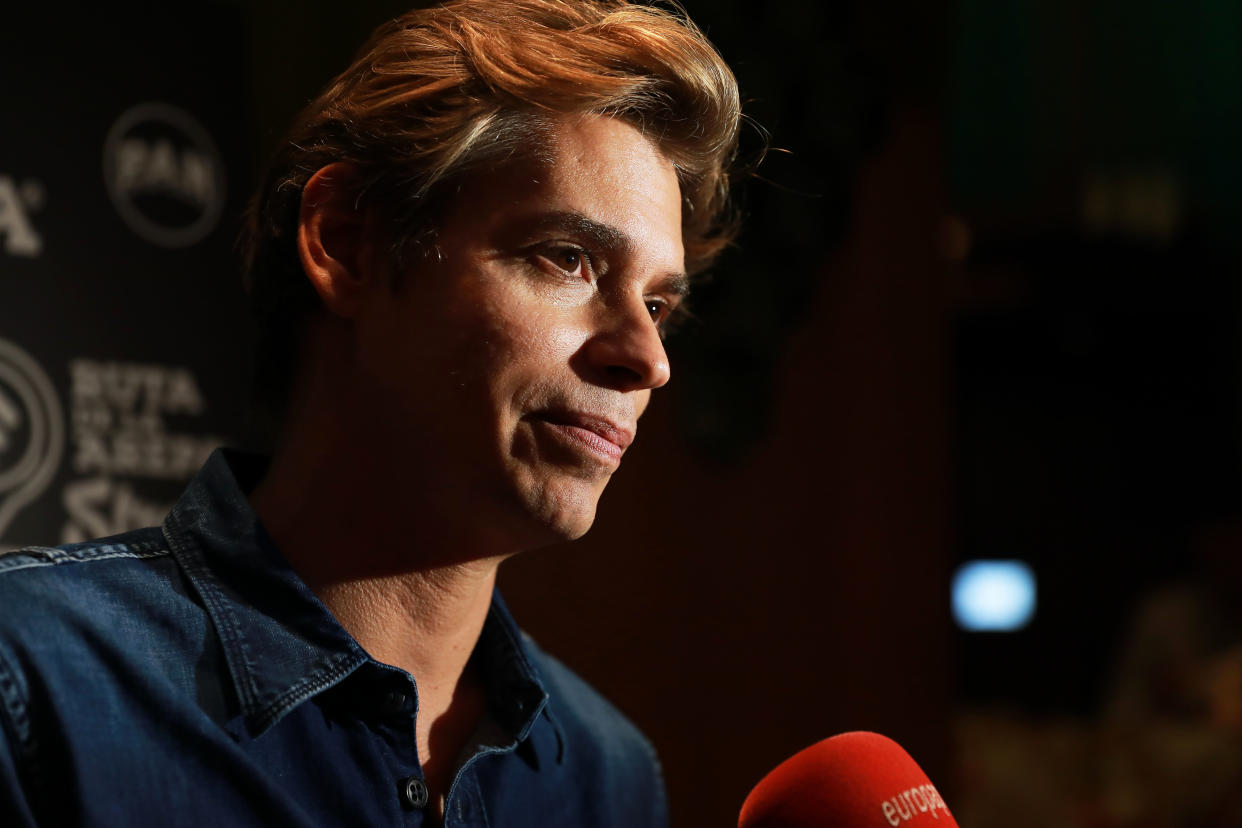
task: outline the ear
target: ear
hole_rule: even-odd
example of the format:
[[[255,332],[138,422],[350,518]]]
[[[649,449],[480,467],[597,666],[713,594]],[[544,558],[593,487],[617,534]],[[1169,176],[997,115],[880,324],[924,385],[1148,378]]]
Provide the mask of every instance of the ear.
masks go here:
[[[361,307],[363,296],[375,275],[370,272],[369,257],[364,255],[364,214],[355,207],[357,169],[345,162],[337,162],[319,169],[307,182],[303,191],[299,215],[297,242],[298,253],[304,272],[329,312],[345,317],[353,317]]]

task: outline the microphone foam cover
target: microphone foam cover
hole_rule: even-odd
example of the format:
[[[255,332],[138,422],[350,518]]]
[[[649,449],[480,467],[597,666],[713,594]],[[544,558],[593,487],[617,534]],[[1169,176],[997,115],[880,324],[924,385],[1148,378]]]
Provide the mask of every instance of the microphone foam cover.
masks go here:
[[[816,743],[782,762],[756,785],[742,805],[738,828],[929,828],[957,828],[957,824],[939,794],[921,768],[899,744],[880,734],[859,731],[841,734]]]

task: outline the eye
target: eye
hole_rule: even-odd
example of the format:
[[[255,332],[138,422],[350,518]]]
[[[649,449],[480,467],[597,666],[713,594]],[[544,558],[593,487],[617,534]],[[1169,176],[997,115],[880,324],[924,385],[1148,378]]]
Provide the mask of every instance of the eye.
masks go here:
[[[584,278],[590,276],[591,264],[588,254],[581,248],[566,244],[559,244],[545,247],[538,251],[538,255],[558,270],[575,277]]]
[[[648,298],[644,300],[646,308],[656,326],[662,328],[672,314],[674,309],[666,300],[659,298]]]
[[[680,297],[671,299],[659,296],[644,297],[644,305],[662,340],[682,324],[688,316],[687,311]]]

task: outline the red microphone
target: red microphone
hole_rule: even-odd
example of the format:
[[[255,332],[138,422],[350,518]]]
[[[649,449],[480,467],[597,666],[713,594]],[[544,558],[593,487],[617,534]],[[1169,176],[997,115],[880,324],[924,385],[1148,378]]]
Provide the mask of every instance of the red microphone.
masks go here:
[[[859,731],[841,734],[816,743],[781,763],[758,783],[745,800],[739,818],[739,828],[927,828],[934,826],[958,827],[942,797],[913,758],[896,742],[880,734]]]

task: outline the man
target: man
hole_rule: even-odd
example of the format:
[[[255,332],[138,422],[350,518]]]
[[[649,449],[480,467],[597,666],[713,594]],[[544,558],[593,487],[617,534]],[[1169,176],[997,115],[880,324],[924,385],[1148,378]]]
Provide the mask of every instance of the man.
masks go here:
[[[670,378],[661,332],[685,297],[688,275],[701,269],[729,239],[721,217],[740,114],[732,74],[692,24],[668,11],[595,0],[462,0],[405,16],[379,29],[354,63],[301,115],[252,206],[246,244],[250,291],[265,332],[261,375],[282,418],[271,462],[215,453],[161,527],[64,548],[26,550],[0,559],[0,821],[7,825],[662,825],[666,820],[662,781],[649,744],[613,707],[519,632],[493,589],[498,564],[517,551],[582,535],[592,523],[599,495],[629,446],[651,392]]]

